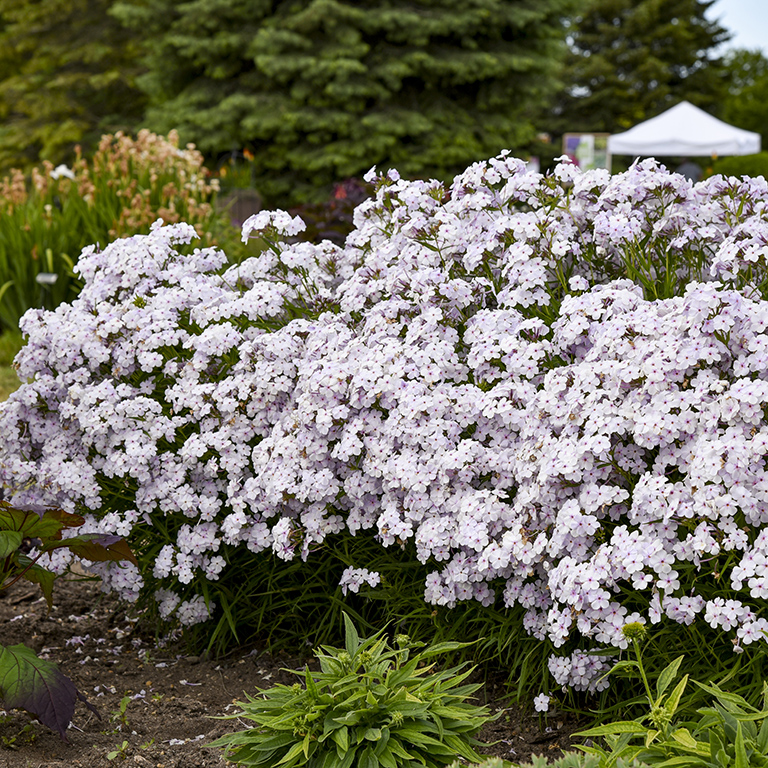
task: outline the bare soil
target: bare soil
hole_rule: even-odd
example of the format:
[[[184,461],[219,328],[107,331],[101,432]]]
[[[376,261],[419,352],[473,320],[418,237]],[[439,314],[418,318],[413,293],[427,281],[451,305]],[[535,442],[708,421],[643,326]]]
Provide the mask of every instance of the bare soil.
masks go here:
[[[238,712],[235,703],[259,688],[268,688],[278,682],[292,684],[297,679],[286,670],[303,668],[305,660],[284,655],[273,657],[255,648],[243,648],[222,659],[208,659],[185,655],[183,648],[159,647],[138,629],[137,623],[113,598],[102,595],[94,581],[74,580],[56,584],[53,609],[50,613],[38,590],[21,582],[0,595],[0,644],[25,643],[56,664],[100,712],[100,720],[79,702],[66,741],[21,711],[0,712],[0,768],[99,768],[126,765],[159,768],[211,768],[228,764],[220,751],[205,745],[227,732],[244,729],[245,723],[214,718]],[[550,712],[546,721],[505,702],[503,683],[488,681],[477,696],[495,711],[505,710],[496,722],[486,725],[479,738],[489,746],[478,751],[518,762],[527,761],[533,753],[554,757],[570,747],[570,734],[579,728],[575,717]]]

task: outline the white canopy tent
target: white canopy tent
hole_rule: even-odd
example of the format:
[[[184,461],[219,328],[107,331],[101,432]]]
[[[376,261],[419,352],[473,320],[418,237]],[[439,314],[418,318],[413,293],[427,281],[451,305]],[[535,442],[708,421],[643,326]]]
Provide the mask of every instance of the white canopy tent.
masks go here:
[[[611,154],[651,157],[658,156],[675,156],[746,155],[760,152],[761,144],[760,134],[734,127],[715,118],[687,101],[683,101],[661,114],[635,126],[624,133],[612,135],[608,139],[608,149]]]

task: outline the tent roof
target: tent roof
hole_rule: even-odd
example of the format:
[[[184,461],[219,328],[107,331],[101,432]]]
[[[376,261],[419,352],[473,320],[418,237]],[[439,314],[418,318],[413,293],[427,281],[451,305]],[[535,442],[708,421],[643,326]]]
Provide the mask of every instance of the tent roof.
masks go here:
[[[715,118],[687,101],[683,101],[661,114],[635,126],[626,132],[610,136],[608,140],[609,153],[639,156],[681,156],[740,155],[760,152],[760,134],[737,128]]]

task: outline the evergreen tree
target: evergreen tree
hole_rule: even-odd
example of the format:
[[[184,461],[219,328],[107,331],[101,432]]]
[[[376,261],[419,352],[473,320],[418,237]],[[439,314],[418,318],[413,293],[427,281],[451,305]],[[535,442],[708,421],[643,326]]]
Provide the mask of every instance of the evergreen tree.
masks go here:
[[[763,151],[768,151],[768,58],[759,50],[734,49],[725,57],[725,65],[729,90],[722,109],[722,116],[724,120],[738,127],[760,133]]]
[[[533,116],[553,88],[564,48],[564,17],[573,0],[241,0],[124,0],[114,6],[114,13],[146,37],[148,75],[141,81],[151,100],[147,126],[162,132],[177,127],[183,139],[193,141],[208,155],[247,147],[253,154],[260,188],[270,202],[302,201],[332,182],[363,173],[373,165],[397,168],[402,174],[444,177],[505,148],[520,149],[534,137]]]
[[[565,79],[568,85],[555,106],[556,121],[561,132],[574,131],[619,132],[663,112],[683,99],[714,113],[726,89],[721,60],[713,55],[713,49],[730,37],[726,30],[706,18],[705,13],[715,0],[591,0],[585,3],[584,11],[573,18],[569,37],[570,51],[566,64]]]
[[[137,70],[135,45],[119,22],[108,15],[109,0],[0,0],[0,168],[31,164],[43,158],[58,162],[62,160],[75,143],[95,144],[102,133],[132,127],[143,113],[145,97],[132,83]]]

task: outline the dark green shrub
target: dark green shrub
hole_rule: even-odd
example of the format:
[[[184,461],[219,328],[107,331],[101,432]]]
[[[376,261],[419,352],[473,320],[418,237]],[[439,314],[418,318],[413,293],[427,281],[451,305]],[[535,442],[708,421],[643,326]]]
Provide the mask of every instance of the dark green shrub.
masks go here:
[[[733,176],[740,177],[744,175],[755,177],[756,176],[762,176],[768,179],[768,152],[763,152],[756,154],[718,158],[712,165],[712,174],[721,174],[725,176]]]

